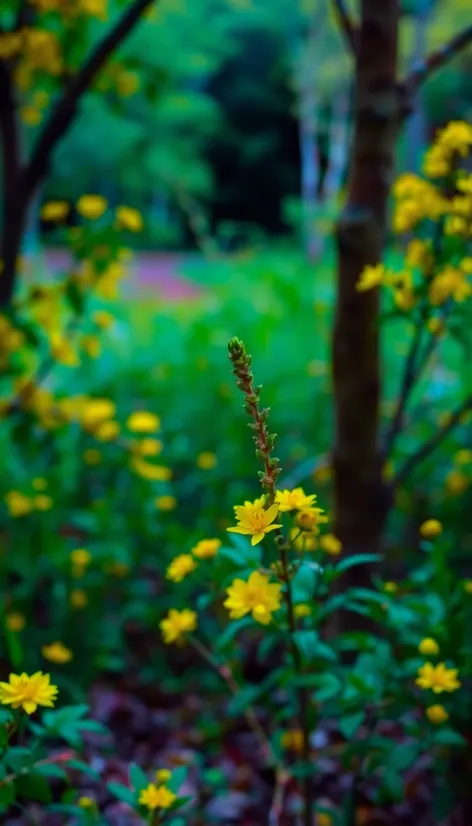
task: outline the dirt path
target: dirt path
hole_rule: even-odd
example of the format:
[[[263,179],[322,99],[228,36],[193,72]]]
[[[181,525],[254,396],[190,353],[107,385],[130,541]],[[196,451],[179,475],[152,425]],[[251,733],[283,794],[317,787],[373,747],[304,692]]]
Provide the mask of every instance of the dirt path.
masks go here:
[[[172,301],[178,301],[198,297],[203,290],[197,283],[182,275],[181,271],[185,265],[199,259],[199,255],[173,253],[145,252],[136,254],[132,262],[132,272],[129,280],[127,293],[131,297],[140,297],[147,296]],[[67,250],[55,249],[45,251],[45,263],[48,271],[54,274],[66,269],[70,266],[71,257]]]

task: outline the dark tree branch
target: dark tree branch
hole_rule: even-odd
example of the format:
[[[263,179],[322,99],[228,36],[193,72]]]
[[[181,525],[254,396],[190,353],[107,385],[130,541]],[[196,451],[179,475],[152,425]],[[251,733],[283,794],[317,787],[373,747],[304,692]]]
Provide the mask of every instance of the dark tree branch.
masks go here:
[[[63,95],[54,107],[39,136],[33,149],[32,155],[24,173],[23,185],[26,197],[30,198],[38,184],[47,172],[52,153],[56,145],[69,128],[75,116],[78,103],[108,59],[138,22],[145,10],[152,4],[155,0],[135,0],[111,30],[93,50],[89,57],[65,90]]]
[[[358,48],[357,45],[358,33],[356,25],[354,23],[346,6],[345,0],[333,0],[333,8],[340,29],[348,45],[350,51],[356,56]]]
[[[405,80],[405,84],[406,88],[410,93],[416,89],[436,71],[470,44],[472,43],[472,24],[456,35],[447,43],[438,49],[434,51],[416,66],[412,70]]]
[[[400,393],[397,403],[394,415],[386,435],[384,449],[385,457],[388,457],[391,453],[396,440],[402,429],[404,416],[410,395],[418,377],[417,360],[421,345],[424,329],[424,319],[422,313],[417,321],[414,334],[412,338],[408,355],[405,361]]]
[[[8,198],[7,194],[11,192],[16,185],[20,167],[19,136],[13,87],[10,69],[5,62],[0,61],[0,139],[2,155],[3,181],[3,203],[6,204]]]
[[[435,434],[407,459],[393,480],[393,485],[396,487],[404,483],[418,464],[425,460],[441,443],[457,425],[460,421],[461,417],[472,408],[472,395],[470,395],[460,404],[450,416],[449,422],[437,430]]]

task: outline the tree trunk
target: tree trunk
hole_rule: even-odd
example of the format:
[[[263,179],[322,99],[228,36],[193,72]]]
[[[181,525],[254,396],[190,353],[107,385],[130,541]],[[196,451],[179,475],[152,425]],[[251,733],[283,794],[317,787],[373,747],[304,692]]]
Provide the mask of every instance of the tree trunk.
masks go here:
[[[395,140],[399,124],[399,99],[396,76],[399,0],[362,0],[357,45],[353,142],[346,204],[337,226],[338,271],[337,278],[337,301],[333,338],[333,363],[335,422],[334,456],[335,480],[335,531],[343,543],[345,554],[379,552],[385,519],[391,503],[391,493],[382,480],[382,459],[379,441],[380,368],[379,361],[379,290],[358,293],[355,287],[365,265],[374,265],[382,260],[386,227],[387,201],[393,170]],[[355,566],[349,573],[349,585],[367,585],[371,576],[367,566]]]

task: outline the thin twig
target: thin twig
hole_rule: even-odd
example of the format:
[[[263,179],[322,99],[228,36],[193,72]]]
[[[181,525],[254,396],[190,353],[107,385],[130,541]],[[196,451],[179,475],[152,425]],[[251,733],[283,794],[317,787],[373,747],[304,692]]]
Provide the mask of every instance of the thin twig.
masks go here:
[[[349,11],[346,6],[345,0],[333,0],[333,7],[340,29],[343,34],[350,51],[356,56],[358,48],[357,46],[358,30],[351,17]]]
[[[472,24],[456,35],[447,43],[435,50],[422,61],[415,65],[405,80],[405,86],[408,92],[412,92],[416,89],[436,71],[465,48],[472,42]]]
[[[404,370],[401,384],[401,388],[394,415],[387,433],[385,441],[384,453],[385,457],[390,456],[397,438],[401,432],[405,412],[411,392],[418,379],[418,375],[417,360],[421,345],[424,332],[424,311],[418,317],[415,327],[415,331],[410,344],[409,352],[404,364]]]
[[[395,487],[404,483],[416,466],[426,459],[441,443],[457,425],[464,414],[472,408],[472,393],[459,405],[451,415],[447,423],[437,430],[435,434],[407,459],[394,478],[392,483]]]
[[[262,748],[263,753],[268,764],[275,770],[275,787],[268,819],[269,826],[278,826],[282,814],[284,790],[291,776],[280,762],[252,707],[250,706],[244,709],[244,715],[249,726],[253,732]],[[228,664],[221,664],[201,641],[193,635],[189,635],[188,639],[190,643],[199,654],[211,667],[225,683],[233,696],[238,696],[240,689]]]

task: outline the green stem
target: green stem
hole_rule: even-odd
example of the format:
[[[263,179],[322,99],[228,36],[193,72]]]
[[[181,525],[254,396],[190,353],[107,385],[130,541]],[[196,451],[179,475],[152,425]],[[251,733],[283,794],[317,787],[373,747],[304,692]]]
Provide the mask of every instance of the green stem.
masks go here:
[[[295,643],[294,634],[297,629],[294,611],[290,573],[288,565],[287,547],[282,544],[280,548],[282,566],[286,587],[284,592],[288,618],[290,638],[290,644],[295,672],[302,677],[304,672],[300,652]],[[299,725],[303,735],[302,757],[305,764],[305,773],[307,772],[310,759],[310,750],[309,699],[308,690],[302,686],[298,689],[299,721]],[[312,826],[313,802],[313,787],[311,776],[306,773],[303,782],[304,811],[303,816],[303,826]]]

